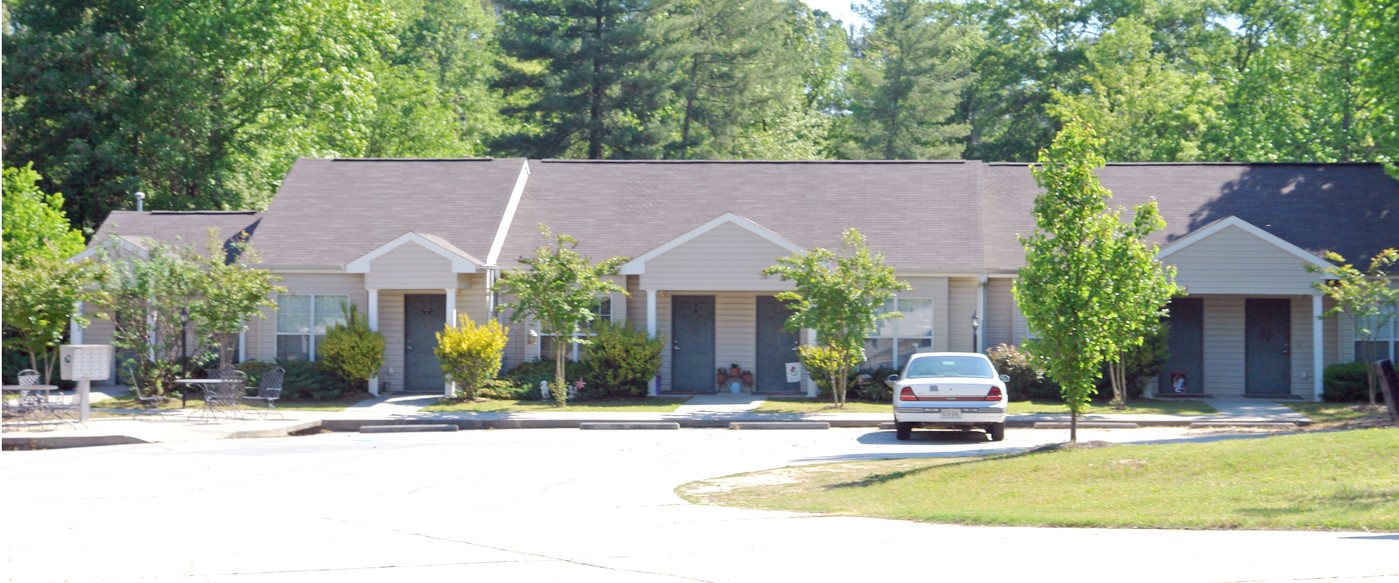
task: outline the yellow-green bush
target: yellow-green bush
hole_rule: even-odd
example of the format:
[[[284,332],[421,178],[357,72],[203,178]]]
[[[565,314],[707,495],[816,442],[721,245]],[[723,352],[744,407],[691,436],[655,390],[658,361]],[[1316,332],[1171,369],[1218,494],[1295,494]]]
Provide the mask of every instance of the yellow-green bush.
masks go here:
[[[503,350],[507,341],[508,329],[493,319],[478,327],[467,315],[462,314],[456,327],[447,326],[437,334],[438,345],[434,352],[441,364],[444,375],[455,383],[465,399],[475,399],[477,390],[487,381],[495,379],[501,365]]]

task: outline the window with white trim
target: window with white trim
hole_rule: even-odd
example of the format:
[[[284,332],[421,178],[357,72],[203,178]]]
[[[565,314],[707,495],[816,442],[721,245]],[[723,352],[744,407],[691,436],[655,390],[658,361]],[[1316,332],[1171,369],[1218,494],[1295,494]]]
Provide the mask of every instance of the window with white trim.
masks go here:
[[[316,361],[316,346],[324,337],[328,328],[344,321],[342,306],[349,303],[349,295],[319,294],[279,294],[277,298],[278,310],[276,316],[276,358],[297,361]]]
[[[866,360],[862,366],[873,368],[885,365],[897,369],[911,355],[917,352],[931,350],[933,346],[933,300],[928,298],[897,298],[888,300],[878,313],[900,312],[902,317],[878,320],[876,333],[866,339]]]
[[[1356,362],[1386,359],[1393,361],[1399,356],[1399,307],[1390,307],[1385,317],[1375,316],[1362,323],[1360,327],[1353,330],[1353,337],[1355,349],[1354,357]],[[1360,328],[1370,329],[1374,334],[1368,341],[1361,333]],[[1380,322],[1382,319],[1386,321],[1381,326]]]
[[[579,336],[591,336],[595,335],[592,331],[594,324],[602,320],[612,321],[612,303],[611,298],[603,298],[593,309],[594,319],[582,324],[582,331]],[[540,359],[549,360],[554,359],[555,344],[558,335],[552,333],[540,333]],[[575,343],[567,350],[571,350],[570,360],[577,362],[586,355],[586,347]]]

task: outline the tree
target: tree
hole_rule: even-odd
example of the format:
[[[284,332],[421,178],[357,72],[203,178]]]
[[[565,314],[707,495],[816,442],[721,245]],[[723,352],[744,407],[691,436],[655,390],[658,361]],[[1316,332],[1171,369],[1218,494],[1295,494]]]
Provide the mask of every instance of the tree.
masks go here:
[[[594,318],[593,311],[601,295],[614,292],[626,293],[624,289],[605,277],[616,274],[617,270],[626,260],[622,258],[614,258],[595,264],[574,250],[578,240],[564,234],[554,236],[542,222],[538,228],[546,243],[535,251],[534,256],[518,259],[526,268],[515,268],[503,274],[496,286],[499,293],[513,297],[515,301],[500,303],[499,310],[513,310],[510,320],[517,322],[532,319],[542,323],[545,332],[555,334],[555,375],[551,390],[557,405],[564,406],[567,396],[564,373],[566,348],[569,343],[588,344],[587,338],[580,335],[584,324]]]
[[[881,312],[887,301],[898,291],[910,289],[908,284],[895,278],[893,267],[886,264],[883,253],[871,253],[863,236],[852,227],[844,232],[840,254],[818,247],[802,253],[778,259],[778,264],[763,270],[764,275],[779,275],[783,281],[794,281],[795,290],[778,294],[777,299],[790,303],[794,310],[786,324],[787,330],[814,329],[818,342],[834,351],[840,360],[832,378],[833,396],[836,407],[844,407],[849,374],[853,366],[865,360],[864,350],[866,339],[876,331],[877,320],[901,316],[898,312]]]
[[[502,74],[496,85],[509,97],[525,92],[530,98],[521,103],[509,101],[502,111],[517,118],[524,130],[502,136],[493,146],[496,150],[532,158],[659,158],[667,131],[662,114],[667,104],[666,91],[671,78],[670,64],[657,57],[660,31],[657,21],[663,3],[658,0],[504,0],[500,43],[503,53]]]
[[[1203,72],[1188,73],[1154,49],[1150,31],[1140,18],[1129,16],[1116,21],[1110,30],[1086,51],[1089,69],[1085,77],[1086,91],[1078,93],[1052,92],[1054,101],[1049,110],[1062,120],[1078,118],[1092,126],[1105,141],[1104,156],[1113,161],[1189,161],[1202,159],[1207,133],[1215,128],[1218,116],[1213,105],[1223,100],[1223,93],[1210,75]]]
[[[1389,248],[1373,256],[1368,270],[1362,272],[1349,263],[1339,254],[1327,251],[1325,258],[1337,265],[1324,268],[1307,265],[1308,272],[1330,276],[1327,280],[1313,283],[1313,287],[1329,296],[1336,304],[1322,315],[1322,319],[1344,313],[1350,318],[1353,329],[1360,338],[1362,353],[1361,358],[1368,364],[1376,360],[1374,340],[1378,332],[1396,318],[1395,310],[1399,303],[1399,289],[1392,288],[1386,269],[1399,263],[1399,250]],[[1370,404],[1375,406],[1377,380],[1374,367],[1366,366]]]
[[[1095,391],[1103,360],[1116,356],[1124,347],[1139,343],[1146,326],[1142,324],[1160,316],[1161,305],[1176,290],[1153,261],[1154,249],[1149,250],[1140,241],[1163,224],[1153,204],[1139,206],[1131,224],[1122,224],[1119,211],[1106,209],[1111,193],[1099,185],[1095,169],[1105,163],[1095,151],[1101,142],[1082,120],[1071,120],[1048,149],[1040,153],[1038,166],[1031,170],[1038,185],[1047,191],[1035,198],[1036,232],[1018,238],[1026,251],[1026,263],[1020,270],[1012,291],[1031,331],[1040,336],[1027,344],[1029,351],[1044,362],[1049,375],[1058,383],[1071,415],[1071,443],[1077,443],[1077,419]]]
[[[384,364],[386,340],[383,335],[370,328],[367,318],[359,314],[355,304],[342,304],[343,320],[335,323],[327,329],[325,338],[317,346],[318,361],[334,374],[347,381],[357,384],[377,376],[380,369]]]
[[[959,157],[963,147],[960,141],[969,131],[969,126],[950,121],[961,90],[971,80],[970,53],[962,49],[968,32],[950,19],[935,19],[929,2],[922,0],[883,0],[856,8],[874,24],[859,46],[861,57],[850,67],[850,116],[844,121],[849,140],[842,151],[848,157],[858,159],[947,159]]]
[[[43,372],[46,381],[51,377],[58,350],[71,320],[84,327],[87,323],[85,315],[77,310],[78,303],[102,299],[95,286],[98,276],[98,266],[90,260],[71,262],[55,250],[42,253],[32,253],[23,263],[7,261],[3,262],[3,302],[5,334],[4,348],[28,353],[30,368]]]
[[[78,225],[93,227],[111,210],[129,204],[131,191],[144,190],[153,209],[219,209],[264,207],[297,156],[355,155],[362,150],[374,86],[373,67],[382,46],[390,42],[391,16],[376,4],[355,0],[296,3],[261,0],[242,2],[186,2],[164,0],[142,3],[36,1],[11,3],[4,44],[5,150],[8,160],[34,163],[46,190],[64,190],[70,218]]]
[[[82,251],[85,240],[81,232],[71,228],[63,209],[63,196],[59,193],[47,195],[36,186],[41,177],[32,169],[32,163],[19,168],[7,167],[3,169],[3,203],[0,208],[3,213],[3,246],[0,252],[6,262],[20,263],[39,255],[50,255],[64,260]]]
[[[198,331],[201,347],[211,345],[216,347],[221,364],[231,364],[230,344],[238,334],[246,329],[246,321],[254,317],[267,318],[262,308],[277,308],[271,294],[287,291],[271,282],[282,279],[267,271],[253,268],[262,259],[246,241],[246,233],[238,233],[226,249],[217,228],[211,228],[204,253],[185,252],[182,256],[204,274],[195,289],[196,296],[187,309],[189,316]]]

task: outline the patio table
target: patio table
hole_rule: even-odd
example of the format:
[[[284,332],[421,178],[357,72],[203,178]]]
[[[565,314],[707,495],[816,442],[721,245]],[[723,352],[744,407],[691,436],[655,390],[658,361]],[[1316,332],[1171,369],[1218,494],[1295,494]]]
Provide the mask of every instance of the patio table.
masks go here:
[[[54,385],[2,385],[3,392],[10,393],[16,392],[20,394],[12,406],[9,399],[4,400],[5,408],[4,417],[8,418],[12,416],[17,420],[22,421],[27,419],[38,420],[49,411],[48,406],[50,392],[59,388]]]
[[[215,418],[221,410],[231,419],[236,413],[241,419],[241,386],[246,384],[243,379],[207,379],[176,379],[175,383],[185,385],[193,385],[201,389],[203,395],[204,405],[200,411],[200,415]]]

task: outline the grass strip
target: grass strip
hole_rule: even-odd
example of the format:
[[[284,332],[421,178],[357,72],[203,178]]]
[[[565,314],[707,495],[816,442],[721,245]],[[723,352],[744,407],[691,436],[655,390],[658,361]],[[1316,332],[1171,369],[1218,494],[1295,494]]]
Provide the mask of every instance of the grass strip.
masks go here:
[[[691,502],[817,513],[844,514],[945,523],[1000,525],[1156,528],[1337,530],[1399,531],[1399,430],[1390,428],[1301,434],[1200,443],[1065,449],[986,458],[898,459],[794,467],[691,483],[677,488],[677,493]]]
[[[423,411],[436,412],[672,412],[687,400],[676,398],[646,398],[605,401],[570,402],[564,407],[556,407],[550,402],[535,400],[482,400],[467,402],[441,402],[425,407]]]

